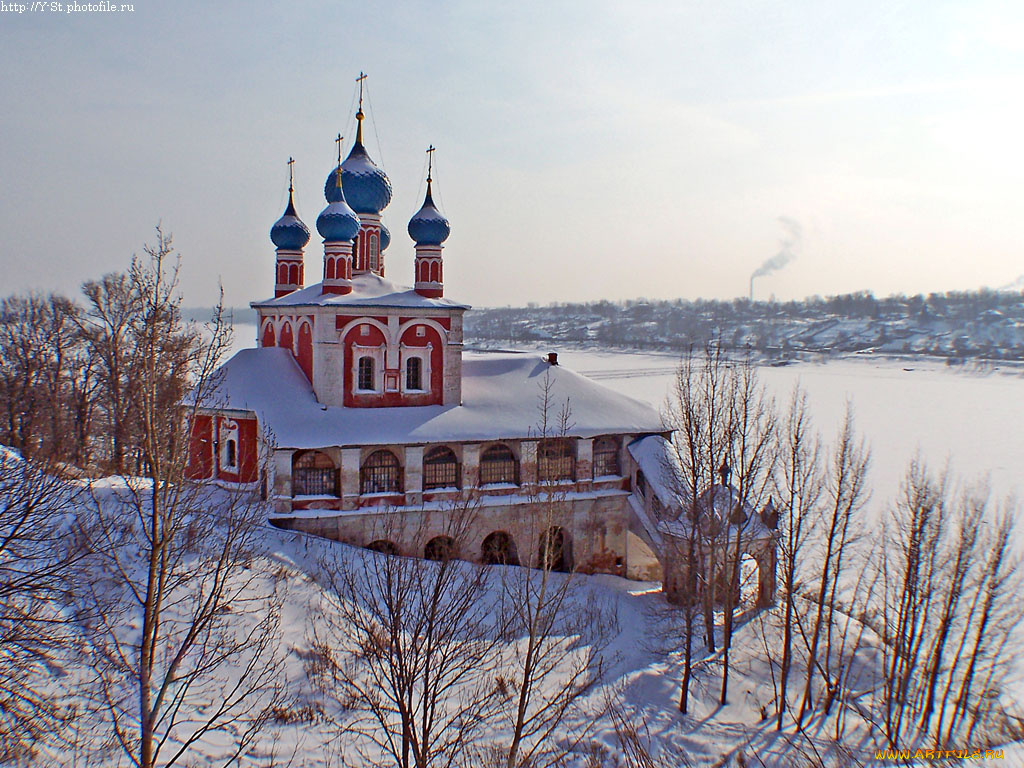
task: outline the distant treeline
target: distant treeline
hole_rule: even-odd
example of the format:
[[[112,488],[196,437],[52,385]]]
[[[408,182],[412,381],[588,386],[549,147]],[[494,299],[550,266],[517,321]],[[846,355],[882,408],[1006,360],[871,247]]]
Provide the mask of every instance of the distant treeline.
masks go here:
[[[466,315],[465,331],[467,340],[516,344],[549,341],[677,350],[720,338],[727,347],[755,349],[768,354],[867,351],[942,355],[948,357],[983,357],[1024,359],[1024,293],[983,290],[908,296],[898,294],[881,299],[866,291],[828,297],[817,296],[799,301],[701,300],[638,300],[565,303],[537,306],[476,309]]]

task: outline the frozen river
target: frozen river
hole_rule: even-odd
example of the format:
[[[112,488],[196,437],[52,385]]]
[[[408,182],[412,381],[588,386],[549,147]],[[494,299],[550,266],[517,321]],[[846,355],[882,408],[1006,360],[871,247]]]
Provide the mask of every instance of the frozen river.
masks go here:
[[[837,433],[847,400],[853,403],[858,429],[869,442],[872,453],[873,506],[888,504],[895,496],[908,462],[919,452],[936,470],[948,460],[953,471],[963,479],[979,479],[987,475],[995,495],[1024,492],[1024,367],[1003,365],[993,368],[947,367],[940,361],[921,359],[842,358],[820,363],[801,362],[782,367],[760,367],[761,378],[783,408],[797,382],[807,390],[817,428],[828,441]],[[662,407],[670,388],[678,358],[667,354],[642,354],[607,351],[559,349],[560,362],[622,393]],[[255,326],[241,324],[236,327],[235,348],[254,346]],[[466,355],[486,354],[467,350]]]

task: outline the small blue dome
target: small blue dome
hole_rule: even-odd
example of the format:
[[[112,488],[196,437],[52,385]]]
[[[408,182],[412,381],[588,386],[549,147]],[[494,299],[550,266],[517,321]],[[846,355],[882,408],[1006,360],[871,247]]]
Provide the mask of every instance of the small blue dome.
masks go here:
[[[290,192],[288,205],[283,215],[271,228],[270,235],[272,242],[278,249],[289,250],[302,250],[310,240],[310,233],[307,227],[298,217],[295,209],[291,193]]]
[[[354,211],[363,214],[378,214],[391,202],[392,188],[386,175],[370,158],[362,144],[357,140],[348,157],[341,166],[344,195]],[[333,193],[337,195],[336,168],[328,179],[328,187],[334,186]]]
[[[350,241],[359,233],[360,221],[354,211],[350,208],[343,197],[338,200],[330,202],[326,208],[319,215],[316,223],[317,229],[325,242]]]
[[[380,245],[379,247],[381,251],[385,250],[391,243],[391,235],[389,229],[381,223],[380,230]]]
[[[428,180],[426,197],[421,208],[410,220],[408,226],[408,232],[417,245],[441,245],[448,237],[450,233],[450,225],[448,221],[436,207],[432,199],[430,184]]]

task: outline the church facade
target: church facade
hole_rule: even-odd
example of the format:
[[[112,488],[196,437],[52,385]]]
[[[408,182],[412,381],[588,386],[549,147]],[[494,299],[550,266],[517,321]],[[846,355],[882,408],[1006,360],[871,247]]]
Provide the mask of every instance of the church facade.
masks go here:
[[[307,283],[305,253],[311,234],[296,212],[290,188],[288,207],[270,231],[276,249],[273,298],[251,302],[258,315],[257,347],[240,351],[220,369],[216,398],[202,406],[193,424],[190,473],[195,478],[260,488],[272,503],[272,524],[386,552],[430,558],[450,554],[469,560],[529,565],[547,557],[560,568],[659,580],[663,539],[651,514],[638,452],[629,448],[647,437],[664,441],[667,435],[656,410],[559,365],[556,354],[463,354],[463,316],[471,307],[445,296],[443,250],[451,225],[434,203],[429,169],[424,203],[407,224],[413,247],[415,284],[410,287],[396,286],[385,277],[391,235],[380,218],[393,193],[388,178],[363,147],[361,107],[356,138],[346,159],[331,170],[324,187],[326,206],[315,221],[323,246],[318,282]],[[445,516],[466,503],[474,506],[473,522],[455,552]]]

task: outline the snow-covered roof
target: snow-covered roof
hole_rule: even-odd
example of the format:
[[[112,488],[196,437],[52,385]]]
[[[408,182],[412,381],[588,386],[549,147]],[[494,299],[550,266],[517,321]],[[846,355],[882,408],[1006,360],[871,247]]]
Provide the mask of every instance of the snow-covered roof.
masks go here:
[[[293,307],[298,306],[340,306],[463,309],[470,309],[469,305],[459,303],[447,298],[427,298],[417,293],[412,288],[395,284],[374,273],[365,273],[352,277],[353,289],[351,293],[341,295],[323,292],[321,283],[314,284],[280,297],[250,303],[255,308]]]
[[[641,470],[648,485],[664,505],[674,508],[682,507],[683,501],[678,492],[683,487],[681,471],[679,468],[678,457],[667,439],[660,435],[651,435],[632,441],[626,448]]]
[[[619,393],[562,366],[548,364],[543,358],[526,354],[504,354],[463,361],[462,405],[359,408],[322,406],[291,354],[280,348],[243,349],[222,367],[218,389],[209,407],[255,412],[272,432],[278,447],[300,449],[330,446],[482,441],[536,437],[541,416],[540,406],[541,388],[547,374],[551,374],[551,422],[568,398],[571,414],[569,436],[590,437],[607,434],[660,432],[663,428],[659,414],[649,405]]]
[[[688,494],[685,494],[682,472],[677,454],[668,440],[660,435],[649,435],[631,442],[626,448],[642,471],[646,481],[661,503],[676,514],[675,519],[660,520],[657,525],[658,530],[671,536],[685,536],[690,528],[683,511],[689,503]],[[735,487],[714,483],[700,494],[698,503],[703,515],[711,514],[721,524],[730,519],[739,494]],[[745,510],[743,528],[747,535],[758,537],[768,535],[769,531],[760,514],[756,513],[748,504],[744,504]]]

